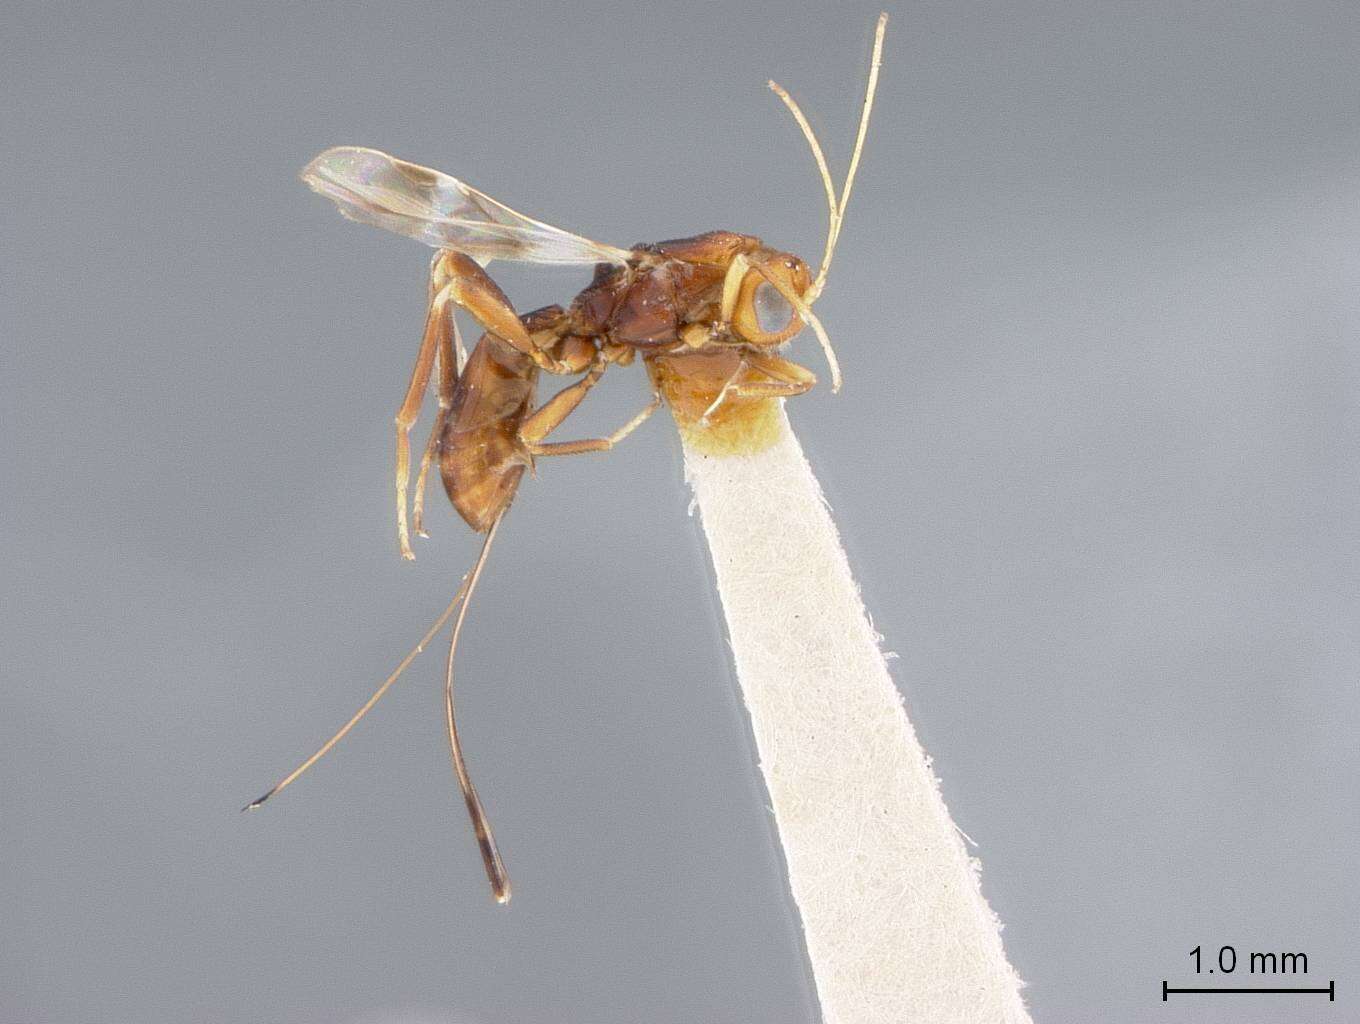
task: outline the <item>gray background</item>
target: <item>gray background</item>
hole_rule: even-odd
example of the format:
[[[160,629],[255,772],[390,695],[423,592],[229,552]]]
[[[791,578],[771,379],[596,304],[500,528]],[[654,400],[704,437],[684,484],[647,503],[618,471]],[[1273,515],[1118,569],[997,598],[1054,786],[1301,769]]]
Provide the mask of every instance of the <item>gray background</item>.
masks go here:
[[[840,167],[847,156],[875,7],[747,2],[734,4],[5,5],[3,28],[3,708],[0,724],[0,1019],[8,1022],[706,1022],[810,1022],[814,1011],[695,522],[687,518],[675,431],[660,415],[614,454],[546,464],[508,519],[462,650],[461,710],[471,758],[518,887],[508,911],[490,903],[442,746],[436,659],[427,656],[341,749],[260,815],[235,812],[338,725],[423,629],[475,552],[475,539],[440,502],[415,566],[394,556],[389,430],[421,326],[426,252],[409,242],[344,222],[294,176],[325,145],[367,143],[446,169],[547,220],[618,245],[731,226],[816,258],[825,216],[805,145],[763,81],[774,74],[801,98]],[[1353,1018],[1360,942],[1357,698],[1360,242],[1360,14],[1349,4],[946,5],[895,7],[877,118],[823,312],[847,373],[841,397],[822,387],[790,408],[840,522],[867,600],[958,823],[978,842],[986,889],[1038,1021],[1290,1021]],[[1313,984],[1338,979],[1340,1001],[1160,999],[1161,979],[1192,984],[1191,948],[1308,952]],[[637,369],[613,374],[566,436],[612,427],[646,394]],[[498,275],[521,307],[570,297],[583,275],[507,267]],[[802,338],[793,351],[821,373],[815,344]]]

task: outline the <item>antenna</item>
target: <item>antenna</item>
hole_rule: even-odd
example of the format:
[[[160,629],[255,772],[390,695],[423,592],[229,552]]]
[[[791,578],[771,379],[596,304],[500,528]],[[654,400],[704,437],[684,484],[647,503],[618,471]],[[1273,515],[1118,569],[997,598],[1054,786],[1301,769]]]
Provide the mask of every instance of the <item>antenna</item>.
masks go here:
[[[767,83],[789,109],[810,145],[824,187],[829,213],[827,238],[822,262],[817,276],[804,297],[805,302],[810,306],[823,291],[844,218],[844,214],[856,175],[867,132],[877,86],[888,15],[885,11],[877,20],[871,61],[856,139],[845,180],[838,199],[823,150],[812,128],[796,102],[788,92],[772,80]]]

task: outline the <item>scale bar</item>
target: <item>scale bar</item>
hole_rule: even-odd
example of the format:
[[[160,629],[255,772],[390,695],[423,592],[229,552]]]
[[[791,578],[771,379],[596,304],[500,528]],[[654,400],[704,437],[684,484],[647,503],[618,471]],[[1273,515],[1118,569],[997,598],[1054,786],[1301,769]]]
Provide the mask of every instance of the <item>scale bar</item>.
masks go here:
[[[1279,987],[1275,988],[1266,987],[1254,988],[1245,987],[1239,988],[1207,987],[1170,987],[1165,979],[1162,984],[1162,1002],[1168,1001],[1169,994],[1327,994],[1331,1002],[1335,1002],[1335,982],[1333,978],[1326,988]]]

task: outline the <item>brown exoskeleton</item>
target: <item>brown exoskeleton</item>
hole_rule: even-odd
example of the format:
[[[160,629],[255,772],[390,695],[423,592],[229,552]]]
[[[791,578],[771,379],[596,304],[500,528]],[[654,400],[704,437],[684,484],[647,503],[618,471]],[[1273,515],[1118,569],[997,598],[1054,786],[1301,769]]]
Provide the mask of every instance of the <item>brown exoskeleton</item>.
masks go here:
[[[763,413],[774,399],[804,393],[817,382],[812,372],[776,354],[806,326],[812,326],[829,361],[833,390],[840,389],[840,371],[827,335],[811,308],[824,289],[864,142],[876,87],[887,15],[878,21],[858,133],[844,184],[837,194],[821,147],[796,102],[774,82],[769,83],[792,113],[811,147],[826,195],[830,218],[824,254],[815,276],[803,260],[746,235],[723,231],[625,249],[596,243],[522,215],[457,179],[367,148],[341,147],[323,152],[301,172],[309,187],[333,200],[345,216],[423,241],[439,250],[431,263],[428,316],[410,383],[396,418],[396,502],[399,551],[411,560],[410,528],[424,536],[424,493],[429,468],[436,459],[448,498],[468,525],[486,536],[475,566],[437,622],[349,722],[305,762],[249,806],[253,810],[288,785],[335,745],[371,708],[457,609],[445,671],[445,718],[453,765],[475,829],[493,894],[502,904],[510,898],[509,881],[461,751],[452,705],[453,658],[471,597],[495,534],[525,472],[538,457],[606,451],[636,429],[665,399],[688,436],[715,449],[738,450],[759,447]],[[548,440],[611,365],[628,365],[640,354],[647,368],[653,393],[649,404],[610,436],[570,441]],[[520,316],[484,268],[495,259],[596,266],[593,281],[565,308],[553,305]],[[437,377],[438,411],[421,462],[408,524],[409,437],[433,377]],[[454,318],[455,307],[470,314],[484,330],[470,355],[464,353]],[[542,372],[579,378],[538,405],[536,384]]]

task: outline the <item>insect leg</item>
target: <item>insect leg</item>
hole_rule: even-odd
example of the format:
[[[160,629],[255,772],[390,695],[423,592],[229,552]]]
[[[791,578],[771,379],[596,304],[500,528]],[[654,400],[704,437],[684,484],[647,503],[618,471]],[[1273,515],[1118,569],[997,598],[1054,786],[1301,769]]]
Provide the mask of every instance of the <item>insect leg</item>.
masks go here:
[[[446,253],[441,266],[449,276],[448,288],[451,299],[469,313],[490,332],[530,358],[541,368],[556,374],[573,373],[571,365],[555,359],[535,342],[501,289],[473,259],[452,251]]]
[[[452,404],[455,384],[466,359],[456,321],[451,312],[448,317],[452,330],[441,335],[437,351],[438,375],[438,410],[421,461],[416,483],[412,511],[412,521],[415,531],[419,536],[428,537],[423,527],[424,498],[429,468],[439,445]]]
[[[455,609],[463,599],[469,588],[469,579],[465,576],[457,591],[448,605],[418,643],[403,659],[395,669],[347,723],[312,755],[260,797],[243,807],[243,811],[257,809],[269,799],[292,783],[338,743],[376,704],[453,615]]]
[[[729,324],[735,312],[735,308],[741,285],[750,264],[746,257],[739,252],[732,260],[724,277],[721,296],[720,309],[720,319],[722,323]]]
[[[651,402],[628,422],[607,437],[561,442],[548,442],[526,441],[526,448],[532,456],[555,456],[607,451],[620,442],[651,416],[661,404],[662,398],[659,391],[655,391]],[[540,434],[541,437],[558,424],[554,424]]]
[[[758,398],[782,398],[804,393],[816,384],[816,376],[799,365],[772,355],[748,351],[742,358],[735,372],[730,376],[699,420],[701,426],[707,426],[711,418],[729,397]],[[753,380],[751,375],[756,374],[761,376]]]
[[[477,561],[467,581],[467,598],[459,610],[453,626],[447,662],[444,692],[445,716],[453,769],[457,778],[473,828],[493,895],[498,903],[507,903],[511,897],[510,881],[497,847],[490,824],[466,767],[455,720],[453,696],[454,659],[470,599],[478,581],[504,513],[502,511],[493,522],[488,532]]]
[[[736,387],[739,380],[746,371],[748,363],[743,357],[739,362],[736,369],[724,384],[713,401],[704,412],[699,420],[701,426],[708,426],[711,417],[723,403]]]
[[[396,435],[396,458],[395,481],[398,521],[399,550],[404,559],[413,560],[415,556],[411,548],[407,515],[407,500],[410,470],[410,432],[423,405],[434,362],[443,337],[450,332],[451,310],[447,307],[451,297],[448,285],[436,293],[430,304],[421,344],[405,397],[395,417]]]
[[[804,367],[776,356],[763,353],[748,353],[744,358],[750,369],[768,379],[750,379],[740,380],[733,386],[732,393],[742,397],[787,397],[808,392],[816,383],[817,377]]]
[[[561,390],[522,421],[519,431],[520,439],[527,444],[537,443],[559,426],[580,404],[588,393],[603,375],[605,364],[597,361],[589,369],[584,377]]]

